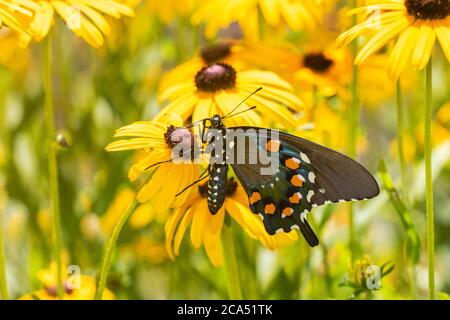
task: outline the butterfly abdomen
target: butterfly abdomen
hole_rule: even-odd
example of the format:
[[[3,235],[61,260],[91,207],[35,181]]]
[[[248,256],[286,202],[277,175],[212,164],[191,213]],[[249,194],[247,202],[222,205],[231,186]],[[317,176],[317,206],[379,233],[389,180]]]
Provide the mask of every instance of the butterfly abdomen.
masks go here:
[[[211,169],[210,176],[208,184],[208,197],[207,199],[208,203],[208,207],[211,214],[216,214],[223,205],[225,198],[226,194],[225,194],[227,178],[228,168],[228,164],[212,164]]]

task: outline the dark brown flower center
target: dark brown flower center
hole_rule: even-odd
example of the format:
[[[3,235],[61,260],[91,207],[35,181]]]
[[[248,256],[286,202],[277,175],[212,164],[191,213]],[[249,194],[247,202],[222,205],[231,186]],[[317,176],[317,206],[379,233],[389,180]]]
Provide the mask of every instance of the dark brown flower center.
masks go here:
[[[333,60],[329,59],[322,53],[308,53],[310,54],[306,54],[303,58],[303,65],[307,68],[320,73],[325,72],[334,64]]]
[[[229,56],[231,52],[231,44],[227,43],[217,43],[219,44],[204,47],[202,48],[200,53],[201,57],[206,64],[210,64],[221,61]]]
[[[236,82],[236,71],[230,65],[222,63],[215,63],[202,68],[195,76],[195,83],[198,90],[206,92],[215,92],[222,89],[229,89],[234,87]]]
[[[232,177],[228,179],[226,184],[225,191],[226,196],[229,197],[233,196],[237,189],[237,187],[238,185],[236,180]],[[208,183],[204,183],[204,184],[199,185],[198,189],[201,196],[201,197],[206,198],[208,197]]]
[[[193,145],[194,143],[194,136],[193,134],[189,129],[185,128],[181,128],[170,125],[167,129],[166,133],[164,135],[165,140],[167,145],[172,149],[179,144]]]
[[[168,147],[172,149],[172,162],[175,163],[178,161],[184,162],[185,161],[192,161],[196,159],[199,155],[198,143],[197,142],[194,135],[190,129],[177,127],[170,125],[164,135],[165,141]]]
[[[405,4],[408,14],[413,17],[417,19],[426,20],[437,20],[444,19],[450,15],[450,0],[405,0]]]

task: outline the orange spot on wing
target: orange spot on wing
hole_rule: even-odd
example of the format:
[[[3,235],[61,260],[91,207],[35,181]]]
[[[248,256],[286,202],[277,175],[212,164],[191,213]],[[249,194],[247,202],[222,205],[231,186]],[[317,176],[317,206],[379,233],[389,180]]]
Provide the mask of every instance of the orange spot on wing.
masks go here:
[[[253,192],[250,197],[249,199],[250,205],[252,205],[258,201],[261,200],[261,194],[258,192]]]
[[[289,196],[289,201],[293,204],[299,204],[301,199],[302,199],[302,196],[300,192],[298,192],[294,193],[290,198]]]
[[[267,151],[274,152],[278,152],[280,148],[280,144],[281,145],[280,141],[272,139],[267,142],[266,147]]]
[[[300,174],[298,174],[294,176],[291,179],[291,184],[297,187],[301,187],[303,185],[304,179]]]
[[[274,214],[276,210],[276,208],[274,204],[273,203],[265,205],[264,209],[266,214]]]
[[[285,216],[291,216],[294,211],[291,207],[287,207],[283,209],[282,214]]]
[[[285,162],[285,166],[292,170],[295,170],[299,168],[300,166],[300,160],[296,158],[293,157],[288,159]]]

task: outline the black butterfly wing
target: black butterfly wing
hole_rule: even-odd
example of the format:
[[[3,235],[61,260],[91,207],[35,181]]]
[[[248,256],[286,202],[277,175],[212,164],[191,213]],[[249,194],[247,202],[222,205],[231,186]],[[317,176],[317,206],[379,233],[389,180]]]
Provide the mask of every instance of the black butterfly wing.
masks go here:
[[[379,194],[379,187],[375,179],[369,171],[356,161],[347,156],[336,151],[299,137],[280,132],[282,141],[295,146],[304,153],[311,164],[316,175],[315,190],[316,191],[312,198],[312,206],[318,206],[330,202],[337,202],[366,200],[374,197]]]
[[[358,163],[350,158],[335,151],[301,138],[274,130],[251,127],[237,127],[230,130],[243,130],[247,139],[254,140],[253,145],[247,144],[245,149],[246,157],[245,161],[236,162],[236,157],[231,165],[236,175],[247,192],[252,212],[260,214],[267,232],[271,234],[284,231],[288,232],[295,228],[299,228],[309,245],[314,246],[318,244],[318,239],[306,219],[306,214],[314,206],[330,202],[346,201],[367,199],[376,196],[379,192],[378,185],[370,173]],[[261,169],[268,166],[260,162],[249,162],[248,158],[258,152],[266,152],[279,159],[277,170],[270,174],[261,174]],[[242,152],[242,149],[234,148],[234,151]]]

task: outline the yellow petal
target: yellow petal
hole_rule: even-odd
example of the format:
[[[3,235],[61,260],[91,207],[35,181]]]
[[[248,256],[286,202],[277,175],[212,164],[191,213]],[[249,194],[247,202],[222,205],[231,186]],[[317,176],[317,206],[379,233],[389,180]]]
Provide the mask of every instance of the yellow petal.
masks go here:
[[[279,14],[278,1],[268,0],[260,0],[260,5],[261,11],[267,23],[268,24],[275,27],[279,24],[280,17]]]
[[[435,29],[436,34],[444,53],[448,61],[450,62],[450,28],[447,26],[437,26]]]
[[[419,70],[423,69],[429,61],[435,43],[436,37],[434,30],[431,27],[424,24],[421,26],[417,36],[417,40],[416,44],[415,49],[412,55],[411,60],[412,65]]]
[[[403,30],[409,25],[409,21],[404,17],[403,17],[398,20],[386,26],[380,31],[367,43],[363,47],[355,59],[355,62],[358,64],[362,63],[366,58],[380,49],[388,43],[391,39],[395,37]]]
[[[196,205],[195,211],[192,221],[190,236],[193,246],[197,249],[201,247],[203,237],[204,229],[207,224],[209,220],[210,213],[208,209],[206,199]]]
[[[179,255],[179,251],[181,243],[187,228],[189,224],[192,220],[193,216],[195,213],[192,209],[188,209],[185,213],[180,223],[179,224],[175,235],[173,247],[174,247],[174,252],[175,256]]]
[[[399,78],[401,72],[403,71],[410,60],[414,47],[416,43],[418,28],[413,27],[409,27],[400,35],[398,40],[394,48],[389,56],[388,65],[388,69],[389,77],[395,80]]]

